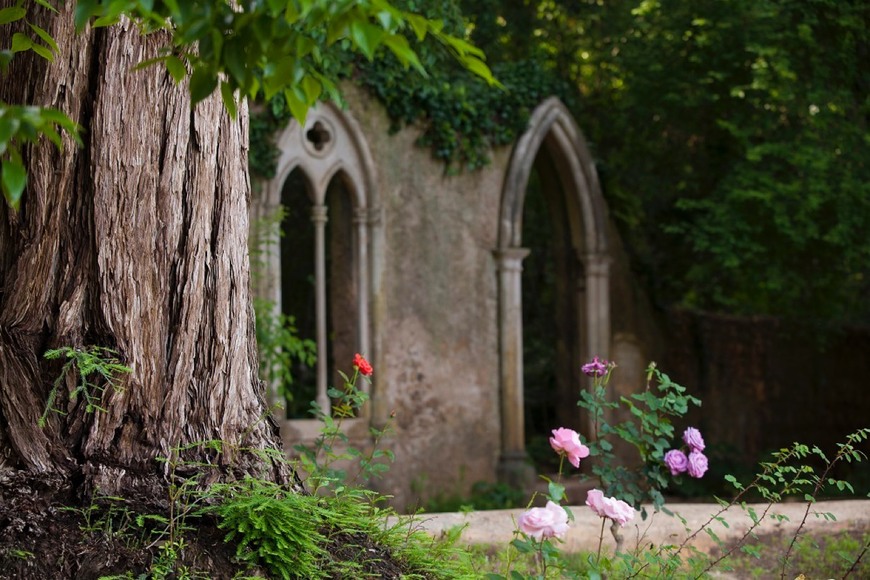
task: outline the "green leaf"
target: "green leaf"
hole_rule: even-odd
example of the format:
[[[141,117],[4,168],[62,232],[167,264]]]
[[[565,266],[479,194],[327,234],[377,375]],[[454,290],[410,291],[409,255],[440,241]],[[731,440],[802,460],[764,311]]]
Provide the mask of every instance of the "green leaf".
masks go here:
[[[227,82],[222,82],[220,86],[221,94],[224,105],[230,115],[234,120],[237,116],[237,107],[233,87]]]
[[[413,66],[418,72],[424,76],[428,76],[417,55],[410,46],[406,38],[401,35],[389,35],[382,41],[405,67]]]
[[[367,22],[363,21],[352,21],[350,28],[351,38],[357,46],[370,61],[373,60],[376,50],[380,45],[386,33],[383,29]]]
[[[8,144],[17,131],[20,125],[19,119],[7,116],[0,116],[0,156],[6,151]]]
[[[30,49],[33,43],[31,39],[27,36],[22,33],[18,32],[13,35],[12,42],[12,49],[13,53],[24,51]]]
[[[187,70],[183,61],[179,58],[173,55],[168,55],[165,60],[165,65],[170,75],[176,83],[180,83],[185,77],[187,73]]]
[[[50,62],[54,62],[54,54],[46,47],[40,44],[34,43],[31,46],[31,48],[34,52]]]
[[[37,4],[46,8],[55,13],[58,13],[57,9],[50,3],[46,0],[34,0]]]
[[[564,498],[565,487],[562,485],[551,481],[548,485],[548,490],[551,501],[558,503]]]
[[[308,102],[298,96],[296,91],[288,89],[283,92],[289,109],[294,118],[302,125],[304,123],[308,110],[310,106]]]
[[[11,50],[5,49],[0,51],[0,73],[5,74],[12,59],[14,54]]]
[[[317,101],[322,92],[323,88],[320,82],[312,76],[305,76],[302,80],[302,89],[308,102],[313,103]],[[345,379],[346,383],[347,379]]]
[[[414,14],[406,14],[405,16],[407,21],[413,29],[418,41],[424,40],[428,31],[428,21],[422,16]]]
[[[20,160],[7,158],[2,161],[2,178],[0,178],[4,195],[7,201],[12,208],[17,210],[19,206],[21,197],[27,180],[26,170]]]
[[[217,86],[217,79],[210,69],[203,67],[197,67],[191,76],[190,83],[190,91],[192,103],[194,105],[210,96]]]
[[[53,37],[46,31],[40,27],[31,23],[28,23],[29,27],[49,46],[54,53],[59,52],[59,48]]]
[[[0,10],[0,25],[14,22],[23,18],[26,14],[26,9],[19,7],[8,7]]]
[[[225,43],[223,54],[223,58],[227,71],[233,78],[240,87],[244,87],[249,73],[245,59],[245,50],[243,41],[238,38],[233,38]]]

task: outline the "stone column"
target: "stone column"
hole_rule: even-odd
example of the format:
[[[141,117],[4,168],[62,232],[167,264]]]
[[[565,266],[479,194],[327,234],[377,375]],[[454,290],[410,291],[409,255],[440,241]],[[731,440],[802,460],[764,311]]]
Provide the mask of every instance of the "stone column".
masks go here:
[[[512,485],[525,486],[534,480],[534,468],[529,464],[525,449],[524,418],[522,312],[522,296],[521,283],[522,261],[530,252],[524,248],[506,248],[495,251],[499,281],[499,350],[501,417],[501,453],[498,466],[499,480]]]
[[[353,217],[353,223],[355,231],[355,238],[354,257],[356,269],[357,329],[357,350],[371,361],[372,354],[370,350],[369,331],[369,293],[368,278],[369,274],[368,245],[368,210],[364,207],[355,207]],[[359,382],[360,389],[369,392],[369,383],[363,380]],[[366,416],[369,412],[368,404],[360,413]]]
[[[317,362],[317,386],[316,401],[325,415],[331,414],[331,403],[327,393],[328,383],[327,330],[327,306],[325,260],[325,227],[327,220],[327,206],[320,204],[312,205],[311,218],[315,228],[315,242],[316,332]]]
[[[598,356],[603,359],[609,357],[610,339],[610,326],[609,273],[610,259],[608,255],[600,253],[584,255],[584,265],[586,281],[586,297],[587,345],[586,362],[594,356]]]
[[[583,257],[585,274],[586,297],[585,312],[586,351],[581,364],[590,361],[594,355],[602,359],[609,359],[611,327],[610,316],[609,283],[609,273],[610,259],[608,255],[603,253],[587,254]],[[587,435],[594,436],[594,417],[588,416]]]

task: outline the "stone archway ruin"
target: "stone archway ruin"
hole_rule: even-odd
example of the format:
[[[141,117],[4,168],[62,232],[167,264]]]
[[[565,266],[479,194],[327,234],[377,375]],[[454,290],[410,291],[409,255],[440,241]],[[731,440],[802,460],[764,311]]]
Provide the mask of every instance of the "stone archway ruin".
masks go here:
[[[522,262],[529,252],[522,245],[523,206],[528,183],[537,155],[545,150],[553,163],[564,197],[570,242],[581,273],[574,282],[577,319],[577,366],[594,355],[607,358],[610,341],[609,270],[610,259],[607,236],[606,210],[594,164],[583,136],[567,109],[557,98],[550,98],[537,107],[529,121],[528,129],[515,144],[508,166],[501,198],[497,247],[494,252],[498,274],[499,379],[501,408],[501,451],[498,467],[500,480],[519,484],[526,482],[531,474],[525,447],[523,364],[522,293]],[[587,384],[577,384],[578,391]]]

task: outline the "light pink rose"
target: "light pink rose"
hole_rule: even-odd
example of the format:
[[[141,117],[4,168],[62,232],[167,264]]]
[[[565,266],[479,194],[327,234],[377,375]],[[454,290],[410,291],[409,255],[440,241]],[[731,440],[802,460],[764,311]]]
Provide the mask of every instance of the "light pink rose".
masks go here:
[[[688,465],[688,459],[686,455],[682,450],[675,449],[667,452],[664,457],[664,462],[669,469],[672,475],[676,476],[687,471]]]
[[[568,514],[561,506],[549,500],[544,508],[533,508],[521,514],[518,520],[519,527],[522,532],[538,541],[554,537],[562,537],[568,530]]]
[[[688,462],[687,471],[690,476],[696,478],[701,478],[708,469],[708,459],[701,451],[691,451],[688,456]]]
[[[614,498],[605,497],[602,491],[595,489],[587,491],[587,496],[586,505],[590,507],[599,517],[605,517],[613,520],[623,527],[634,517],[635,513],[634,508],[625,502]]]
[[[703,451],[705,448],[705,443],[699,430],[690,426],[685,431],[683,435],[683,440],[689,447],[689,451]]]
[[[553,436],[549,439],[552,448],[559,454],[565,454],[568,458],[570,463],[575,467],[579,467],[580,459],[588,457],[590,452],[589,448],[581,443],[578,433],[570,429],[564,428],[552,429]]]

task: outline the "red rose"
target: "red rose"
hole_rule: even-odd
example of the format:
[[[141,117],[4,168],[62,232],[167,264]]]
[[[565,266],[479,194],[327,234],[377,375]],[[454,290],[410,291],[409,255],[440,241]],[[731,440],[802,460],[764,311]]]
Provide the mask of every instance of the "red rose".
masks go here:
[[[353,362],[353,366],[358,370],[361,375],[366,376],[371,376],[373,372],[373,369],[369,362],[361,355],[358,352],[354,357]]]

